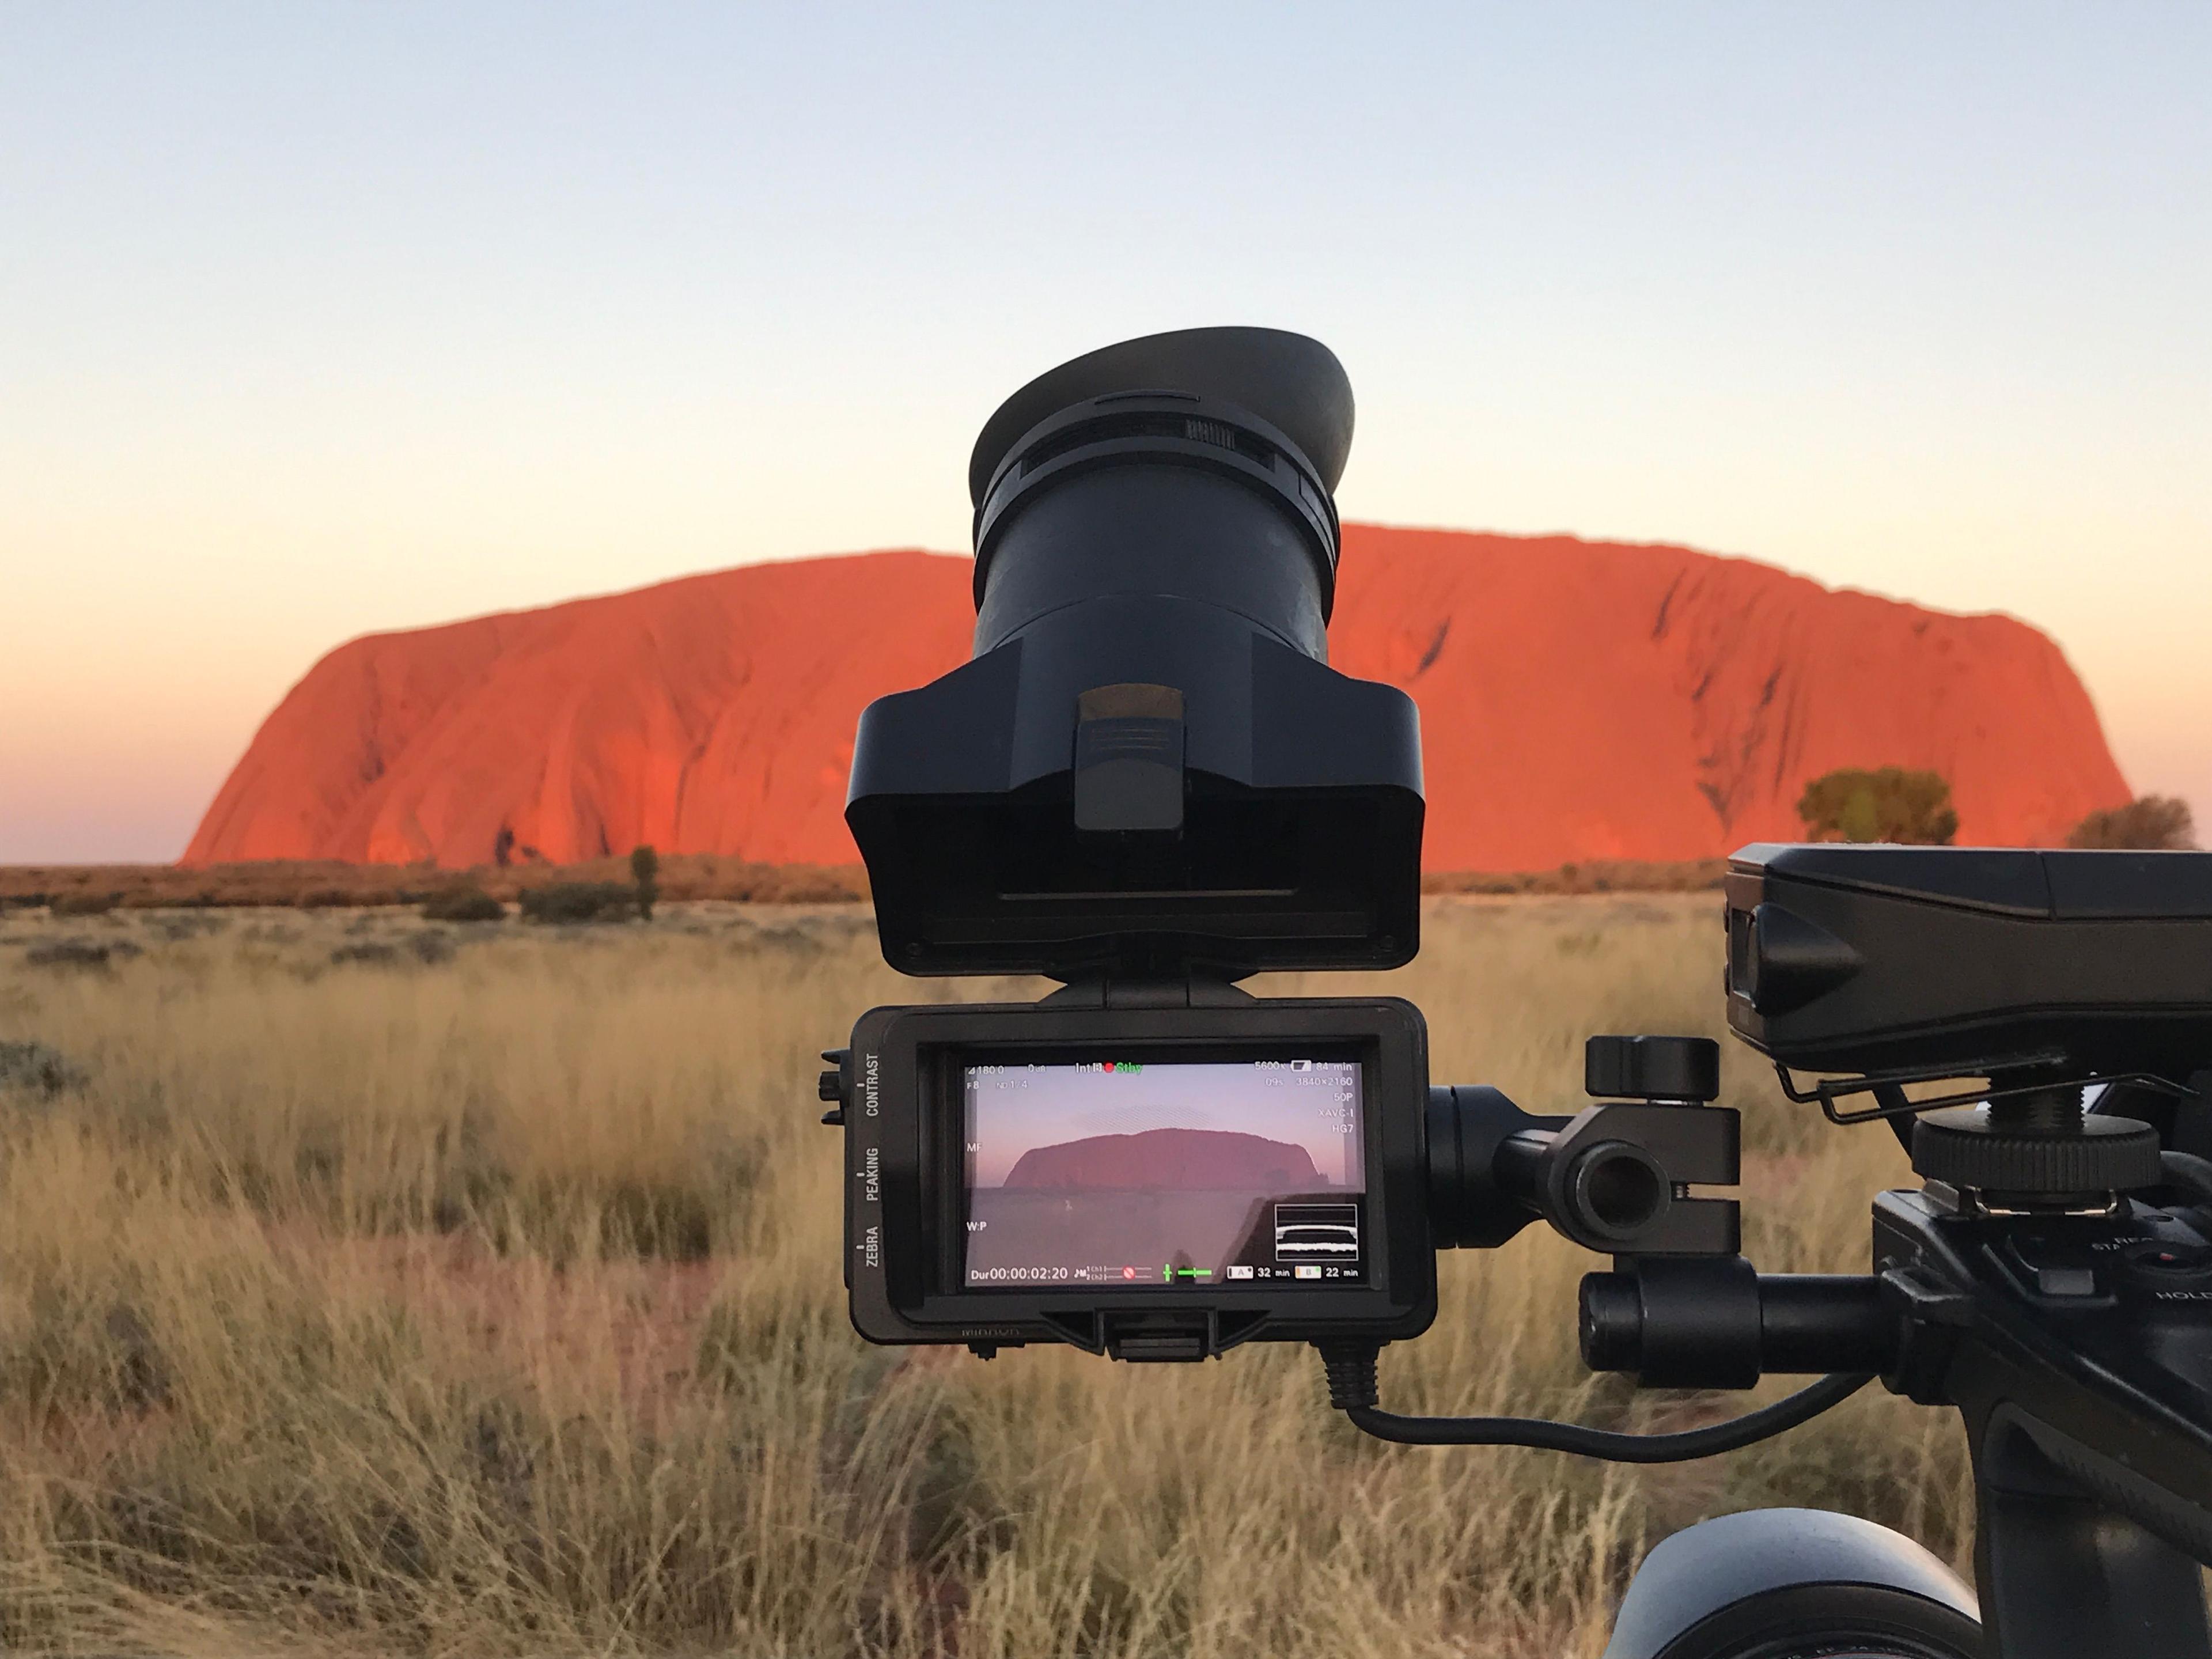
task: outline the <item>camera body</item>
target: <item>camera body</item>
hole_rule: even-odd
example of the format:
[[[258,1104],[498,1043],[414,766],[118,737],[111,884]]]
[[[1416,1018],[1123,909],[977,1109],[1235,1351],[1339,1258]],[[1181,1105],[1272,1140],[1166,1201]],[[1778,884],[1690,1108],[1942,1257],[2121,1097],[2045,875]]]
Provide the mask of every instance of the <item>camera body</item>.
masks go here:
[[[2212,1062],[2212,854],[1759,843],[1733,854],[1726,879],[1729,933],[1728,1017],[1736,1036],[1778,1062],[1797,1069],[1959,1077],[2039,1066],[2081,1078],[2145,1072],[2180,1083]]]
[[[1422,1109],[1427,1097],[1426,1029],[1417,1009],[1399,999],[1255,1000],[1218,985],[1211,997],[1060,996],[1033,1005],[942,1005],[876,1008],[860,1018],[836,1074],[848,1159],[846,1272],[855,1328],[874,1343],[961,1343],[987,1352],[1037,1341],[1066,1343],[1126,1359],[1199,1360],[1248,1340],[1402,1339],[1425,1330],[1435,1312],[1434,1259],[1425,1215]]]

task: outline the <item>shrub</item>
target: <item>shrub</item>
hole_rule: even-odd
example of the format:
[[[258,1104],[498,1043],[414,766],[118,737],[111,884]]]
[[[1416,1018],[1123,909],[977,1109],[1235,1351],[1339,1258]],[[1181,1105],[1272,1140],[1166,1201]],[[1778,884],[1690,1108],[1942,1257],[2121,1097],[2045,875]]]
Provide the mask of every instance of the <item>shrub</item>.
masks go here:
[[[113,911],[118,897],[112,891],[82,891],[55,895],[51,901],[51,913],[56,917],[74,917],[103,915]]]
[[[467,923],[502,921],[507,914],[506,908],[495,898],[472,884],[461,884],[431,896],[420,912],[424,920],[442,922]]]
[[[389,942],[369,940],[344,945],[331,950],[329,959],[332,966],[395,966],[400,958],[398,948]]]
[[[605,883],[556,883],[523,890],[518,897],[522,915],[526,921],[547,923],[576,923],[624,920],[636,913],[636,890],[629,884],[609,882]]]
[[[426,965],[438,965],[453,960],[456,954],[456,947],[452,935],[441,930],[430,929],[418,933],[407,940],[407,948],[417,961]]]
[[[2194,826],[2191,811],[2186,801],[2170,797],[2144,796],[2120,807],[2090,813],[2069,833],[2066,843],[2070,848],[2182,850],[2194,846]]]
[[[762,903],[817,903],[866,901],[870,896],[863,866],[840,866],[750,865],[743,866],[741,877],[714,896]]]
[[[25,951],[24,961],[27,965],[60,969],[106,970],[115,962],[142,955],[140,947],[126,939],[97,942],[80,938],[70,938],[33,944]]]
[[[1796,808],[1810,840],[1949,845],[1957,831],[1959,817],[1951,805],[1949,786],[1939,773],[1890,766],[1874,770],[1845,769],[1832,771],[1808,784]]]
[[[641,844],[633,849],[629,860],[635,891],[635,898],[641,919],[649,922],[652,919],[653,908],[659,895],[657,881],[659,861],[655,849],[649,845]]]
[[[49,1097],[83,1084],[83,1075],[58,1051],[36,1041],[0,1041],[0,1089],[14,1087]]]

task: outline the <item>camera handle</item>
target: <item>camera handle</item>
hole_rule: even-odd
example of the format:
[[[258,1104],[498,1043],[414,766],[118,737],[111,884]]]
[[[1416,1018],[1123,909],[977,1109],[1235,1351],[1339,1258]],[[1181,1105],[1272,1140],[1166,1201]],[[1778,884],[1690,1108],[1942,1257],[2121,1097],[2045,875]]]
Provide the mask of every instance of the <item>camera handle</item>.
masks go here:
[[[1992,1650],[2006,1659],[2212,1659],[2212,1641],[2198,1561],[2110,1503],[2117,1496],[2094,1472],[2109,1460],[2092,1456],[2069,1473],[2038,1444],[2039,1432],[2011,1402],[1981,1400],[1960,1405],[1972,1450],[1977,1499],[1976,1578]]]
[[[1949,1253],[1932,1250],[1878,1275],[1765,1275],[1738,1258],[1639,1263],[1638,1272],[1589,1274],[1581,1286],[1581,1351],[1593,1370],[1632,1372],[1644,1386],[1744,1387],[1761,1375],[1851,1367],[1879,1370],[1888,1387],[1918,1402],[1960,1410],[1973,1460],[1978,1502],[1976,1572],[1990,1650],[2006,1659],[2212,1659],[2198,1560],[2212,1552],[2203,1518],[2125,1460],[2093,1448],[2082,1436],[2111,1432],[2095,1402],[2072,1392],[1992,1327],[1990,1288],[1950,1273]],[[1914,1206],[1890,1206],[1894,1216],[1911,1220]]]

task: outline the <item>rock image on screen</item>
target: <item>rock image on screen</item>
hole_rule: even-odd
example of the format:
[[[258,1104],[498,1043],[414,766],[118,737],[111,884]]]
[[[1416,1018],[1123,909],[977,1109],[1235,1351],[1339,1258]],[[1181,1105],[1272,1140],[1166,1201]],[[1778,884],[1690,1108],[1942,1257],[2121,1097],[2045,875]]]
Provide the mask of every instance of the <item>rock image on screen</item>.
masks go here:
[[[1259,1062],[1145,1066],[1117,1061],[1086,1065],[970,1066],[966,1074],[969,1186],[967,1282],[972,1287],[1225,1285],[1261,1279],[1358,1280],[1364,1193],[1358,1066],[1354,1062],[1294,1059]]]
[[[1319,1185],[1320,1178],[1310,1154],[1301,1146],[1239,1132],[1182,1128],[1160,1128],[1133,1133],[1095,1136],[1025,1152],[1010,1171],[1001,1189],[1264,1190]]]

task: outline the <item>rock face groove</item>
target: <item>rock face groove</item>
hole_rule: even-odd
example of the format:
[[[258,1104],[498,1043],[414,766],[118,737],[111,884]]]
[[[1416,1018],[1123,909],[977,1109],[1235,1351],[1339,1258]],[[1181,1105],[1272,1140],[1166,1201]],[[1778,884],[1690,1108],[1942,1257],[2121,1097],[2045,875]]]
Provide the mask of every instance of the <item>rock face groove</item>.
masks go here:
[[[1331,642],[1334,666],[1403,687],[1422,708],[1428,803],[1425,861],[1431,870],[1534,870],[1588,859],[1687,860],[1800,833],[1794,805],[1807,780],[1839,766],[1934,768],[1952,783],[1963,843],[2055,845],[2086,813],[2129,799],[2086,691],[2050,638],[2009,617],[1945,615],[1689,549],[1348,526]],[[307,858],[465,866],[619,855],[637,844],[774,863],[847,864],[856,858],[841,813],[858,713],[876,695],[918,684],[967,659],[973,617],[965,557],[896,550],[742,568],[602,598],[351,641],[325,656],[268,717],[204,817],[184,863]]]

